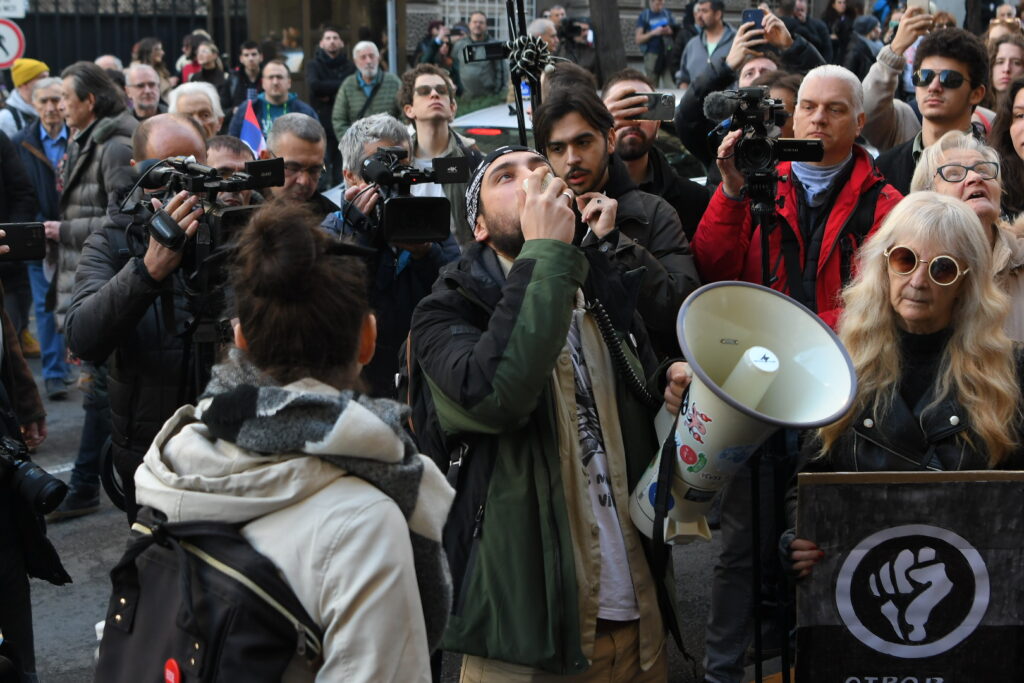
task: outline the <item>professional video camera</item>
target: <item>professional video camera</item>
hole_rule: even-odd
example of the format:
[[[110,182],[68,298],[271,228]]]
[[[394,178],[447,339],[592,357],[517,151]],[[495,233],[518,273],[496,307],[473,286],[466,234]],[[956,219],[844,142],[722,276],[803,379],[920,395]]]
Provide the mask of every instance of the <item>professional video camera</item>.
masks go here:
[[[45,514],[55,509],[66,496],[68,488],[65,483],[49,474],[28,459],[27,450],[23,444],[7,436],[0,436],[0,480],[4,480],[15,493],[39,514]]]
[[[401,163],[408,155],[403,147],[380,147],[373,155],[365,159],[360,170],[364,180],[379,186],[384,201],[378,205],[378,213],[370,240],[371,244],[378,246],[395,243],[416,243],[446,240],[450,233],[450,203],[446,197],[413,197],[410,191],[412,185],[428,183],[446,184],[468,182],[470,159],[463,157],[434,158],[432,162],[432,170],[425,170]]]
[[[744,130],[744,135],[736,146],[734,158],[737,168],[746,175],[773,170],[778,163],[786,161],[820,161],[824,153],[822,141],[787,138],[779,138],[780,127],[788,116],[782,101],[768,97],[768,88],[764,86],[754,86],[709,94],[705,99],[704,110],[706,117],[716,122],[728,122],[728,130]]]
[[[284,162],[282,158],[252,161],[245,163],[245,171],[224,178],[213,168],[197,163],[193,157],[173,157],[142,166],[138,185],[146,189],[166,188],[168,197],[182,190],[195,194],[204,193],[203,214],[196,240],[203,241],[206,224],[214,249],[225,244],[236,230],[244,226],[255,207],[233,207],[221,206],[216,203],[216,195],[220,192],[237,192],[284,185]],[[146,222],[150,235],[161,244],[176,251],[185,247],[186,233],[165,211],[159,210]]]
[[[169,249],[183,252],[181,268],[190,318],[182,335],[193,351],[188,370],[193,374],[185,389],[184,396],[194,399],[206,384],[216,357],[217,345],[230,342],[233,336],[229,321],[225,318],[227,273],[224,267],[234,235],[243,228],[257,207],[230,207],[218,205],[215,198],[219,192],[235,192],[284,185],[284,159],[278,158],[246,162],[245,171],[223,178],[216,169],[197,163],[193,157],[171,157],[155,162],[147,161],[140,164],[139,178],[122,204],[122,211],[135,216],[135,222],[144,225],[150,237]],[[203,195],[203,211],[194,238],[189,240],[185,232],[164,209],[153,211],[138,189],[164,190],[155,196],[165,201],[181,190]],[[172,320],[167,320],[167,329],[175,329]]]

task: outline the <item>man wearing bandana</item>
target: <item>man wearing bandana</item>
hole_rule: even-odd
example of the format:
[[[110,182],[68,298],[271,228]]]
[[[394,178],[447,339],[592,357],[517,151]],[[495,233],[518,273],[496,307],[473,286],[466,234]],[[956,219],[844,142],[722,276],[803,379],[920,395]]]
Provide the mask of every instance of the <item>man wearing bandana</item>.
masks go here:
[[[445,448],[445,463],[458,491],[443,540],[452,572],[456,599],[442,648],[463,654],[462,681],[554,680],[582,674],[617,681],[663,681],[667,680],[666,631],[677,632],[670,566],[655,577],[648,542],[634,527],[628,515],[628,496],[658,448],[651,418],[662,397],[675,412],[690,375],[684,363],[656,365],[642,322],[635,314],[641,273],[619,271],[595,242],[576,245],[575,197],[541,154],[524,147],[502,147],[484,158],[467,190],[467,215],[474,237],[461,259],[448,267],[414,314],[410,338],[412,372],[425,380]],[[613,198],[594,196],[581,203],[582,220],[599,236],[613,230],[618,204]],[[630,370],[617,366],[594,317],[602,308],[615,331],[607,334],[624,353]],[[644,392],[626,380],[629,374],[649,378]]]

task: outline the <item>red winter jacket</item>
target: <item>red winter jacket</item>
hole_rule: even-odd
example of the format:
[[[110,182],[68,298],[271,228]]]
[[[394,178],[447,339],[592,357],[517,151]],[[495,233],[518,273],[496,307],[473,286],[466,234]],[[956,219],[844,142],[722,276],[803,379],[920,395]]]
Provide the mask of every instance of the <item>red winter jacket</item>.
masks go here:
[[[731,200],[718,187],[699,225],[691,246],[703,282],[738,280],[762,283],[761,239],[759,230],[752,230],[749,200]],[[870,155],[856,144],[853,149],[855,163],[850,178],[836,198],[827,221],[818,263],[815,291],[818,315],[834,328],[840,311],[838,297],[842,287],[838,238],[854,210],[860,195],[877,183],[884,183],[876,202],[873,224],[869,234],[873,233],[902,197],[875,168]],[[778,164],[779,175],[778,194],[784,201],[779,213],[781,220],[793,227],[799,247],[799,263],[805,263],[805,245],[798,225],[796,188],[790,180],[790,162]],[[771,287],[790,295],[782,249],[782,230],[789,230],[782,225],[770,235],[770,260],[776,278]]]

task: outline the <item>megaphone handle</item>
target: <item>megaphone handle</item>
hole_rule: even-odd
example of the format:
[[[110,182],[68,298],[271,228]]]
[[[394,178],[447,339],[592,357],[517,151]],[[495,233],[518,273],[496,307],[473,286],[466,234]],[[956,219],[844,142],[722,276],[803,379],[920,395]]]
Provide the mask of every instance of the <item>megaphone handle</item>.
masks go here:
[[[656,566],[651,568],[655,571],[655,577],[661,577],[667,564],[667,550],[664,540],[664,521],[667,515],[669,499],[676,458],[675,447],[675,435],[679,420],[686,402],[685,397],[668,433],[662,444],[656,488],[654,506],[654,517],[653,534],[654,554],[653,559]]]

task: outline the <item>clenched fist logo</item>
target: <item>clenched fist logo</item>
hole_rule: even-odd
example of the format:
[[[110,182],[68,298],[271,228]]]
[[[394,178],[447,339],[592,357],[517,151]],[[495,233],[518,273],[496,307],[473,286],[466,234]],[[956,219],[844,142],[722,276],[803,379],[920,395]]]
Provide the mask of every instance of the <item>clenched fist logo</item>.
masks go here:
[[[916,643],[922,642],[927,636],[927,622],[935,607],[948,596],[953,587],[946,571],[945,564],[936,560],[936,552],[932,547],[922,547],[915,554],[912,550],[904,549],[892,560],[886,563],[874,574],[869,576],[869,584],[872,594],[885,600],[879,609],[891,625],[897,637],[902,641]]]
[[[967,540],[946,529],[929,525],[905,525],[879,531],[862,540],[844,559],[836,579],[835,591],[836,607],[844,624],[853,636],[876,651],[901,658],[925,658],[947,651],[967,638],[979,625],[988,607],[989,595],[989,576],[983,559]]]

